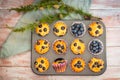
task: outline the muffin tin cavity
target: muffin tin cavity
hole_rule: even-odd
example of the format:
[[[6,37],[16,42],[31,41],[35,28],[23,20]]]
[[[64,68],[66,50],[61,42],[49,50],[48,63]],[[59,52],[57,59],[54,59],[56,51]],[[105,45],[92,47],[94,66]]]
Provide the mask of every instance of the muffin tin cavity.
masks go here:
[[[74,20],[58,20],[60,21],[56,21],[50,24],[46,23],[40,23],[32,33],[32,41],[31,39],[32,44],[31,51],[32,51],[31,56],[31,65],[33,72],[39,75],[64,75],[69,76],[67,75],[78,76],[95,76],[103,74],[105,72],[107,64],[106,59],[106,32],[105,25],[100,21],[90,21],[84,20],[86,21]]]
[[[96,39],[95,39],[91,41],[90,40],[89,47],[88,46],[90,53],[95,54],[93,55],[97,55],[101,53],[102,53],[102,52],[104,48],[103,49],[103,44],[100,40]]]
[[[67,45],[65,41],[61,39],[57,40],[53,43],[53,50],[54,50],[56,54],[65,54],[67,50]]]
[[[74,22],[71,27],[71,34],[72,32],[73,36],[77,37],[81,37],[85,34],[86,28],[85,30],[85,25],[83,23],[79,22]]]

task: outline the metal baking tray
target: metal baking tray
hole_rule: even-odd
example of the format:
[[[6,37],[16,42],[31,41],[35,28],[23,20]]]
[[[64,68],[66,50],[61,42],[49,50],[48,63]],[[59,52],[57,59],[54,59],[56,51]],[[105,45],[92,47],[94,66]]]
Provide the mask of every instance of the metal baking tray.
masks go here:
[[[96,38],[89,35],[88,30],[87,32],[88,26],[91,22],[95,22],[91,20],[90,21],[88,20],[82,20],[84,21],[78,20],[60,20],[58,21],[62,21],[67,25],[68,29],[67,33],[66,35],[62,37],[58,37],[53,33],[53,29],[54,25],[57,21],[56,21],[51,24],[49,24],[50,28],[50,31],[48,35],[44,37],[41,37],[35,33],[35,32],[34,30],[31,34],[32,38],[31,36],[31,53],[32,51],[31,56],[31,67],[34,73],[38,74],[39,75],[64,75],[69,76],[67,75],[76,76],[97,76],[103,74],[105,71],[107,66],[106,55],[106,29],[104,23],[102,21],[98,21],[103,25],[104,32],[101,36]],[[71,34],[70,29],[71,25],[75,22],[83,22],[81,23],[85,24],[86,30],[85,35],[81,37],[79,37],[83,42],[84,40],[85,46],[86,44],[86,49],[84,54],[80,55],[74,55],[70,49],[70,46],[71,42],[76,38]],[[66,54],[64,55],[58,55],[53,51],[52,46],[53,42],[58,39],[64,39],[67,43],[68,48]],[[88,49],[88,45],[91,40],[93,40],[94,39],[98,39],[102,41],[103,45],[104,48],[102,53],[98,55],[94,55],[90,54],[89,50]],[[50,45],[50,50],[45,54],[41,55],[35,52],[37,51],[34,50],[34,46],[35,42],[39,39],[44,39],[49,41]],[[37,71],[34,67],[34,63],[37,57],[38,59],[39,55],[40,56],[46,57],[49,61],[50,65],[48,70],[42,73]],[[102,58],[100,59],[104,60],[104,69],[100,72],[96,73],[91,71],[88,66],[88,63],[91,58],[94,58],[92,57]],[[86,64],[85,69],[81,72],[77,73],[72,71],[70,65],[71,60],[76,57],[80,57],[84,59]],[[52,66],[53,61],[57,58],[63,58],[67,60],[68,60],[68,65],[65,72],[60,73],[56,73]]]

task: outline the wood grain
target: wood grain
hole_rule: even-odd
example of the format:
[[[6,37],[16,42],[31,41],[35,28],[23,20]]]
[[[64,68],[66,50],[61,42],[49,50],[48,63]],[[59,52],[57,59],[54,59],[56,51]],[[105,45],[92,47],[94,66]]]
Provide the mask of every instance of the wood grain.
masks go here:
[[[120,3],[119,5],[120,1],[120,0],[92,0],[92,4],[91,8],[94,9],[120,9]]]
[[[119,9],[120,7],[120,5],[117,3],[120,3],[120,0],[92,0],[92,4],[91,8],[94,9]],[[1,0],[0,3],[0,9],[6,9],[14,7],[18,7],[22,5],[26,5],[30,4],[35,0]]]
[[[48,80],[48,77],[46,76],[39,76],[33,73],[30,67],[0,67],[0,80]]]
[[[0,3],[0,9],[7,9],[19,7],[25,5],[31,4],[34,0],[1,0]]]
[[[110,79],[111,78],[115,78],[120,79],[120,75],[119,77],[120,71],[120,67],[108,67],[106,71],[103,75],[97,76],[92,77],[94,76],[86,76],[88,77],[82,76],[63,76],[65,77],[61,76],[40,76],[33,73],[30,67],[0,67],[0,72],[1,70],[0,74],[0,78],[3,80],[14,80],[12,79],[19,80],[81,80],[79,79],[84,80],[92,80],[96,79],[99,80],[103,80],[109,78]]]
[[[102,18],[104,23],[105,23],[107,30],[106,28],[107,36],[107,61],[108,67],[106,71],[103,75],[99,76],[87,76],[89,77],[83,76],[45,76],[39,76],[33,73],[30,67],[31,60],[30,62],[31,55],[30,51],[20,53],[20,54],[13,56],[10,57],[6,59],[0,59],[0,80],[81,80],[79,79],[84,80],[120,80],[120,57],[119,59],[120,51],[120,34],[119,36],[120,28],[120,0],[92,0],[92,5],[90,9],[90,13],[91,13],[94,15]],[[14,7],[19,7],[22,5],[26,5],[30,4],[35,0],[0,0],[0,48],[3,43],[7,38],[10,32],[10,30],[4,28],[6,25],[6,23],[11,26],[13,26],[17,23],[21,16],[22,15],[14,11],[10,12],[8,10],[4,10],[4,9],[8,9]]]

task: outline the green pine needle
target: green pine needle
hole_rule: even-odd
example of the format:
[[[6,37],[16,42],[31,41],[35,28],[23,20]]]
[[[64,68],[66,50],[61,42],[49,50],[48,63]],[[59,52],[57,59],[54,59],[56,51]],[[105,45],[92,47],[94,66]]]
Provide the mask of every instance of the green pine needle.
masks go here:
[[[39,23],[35,22],[36,23],[29,24],[26,26],[25,26],[18,28],[12,28],[8,26],[6,27],[13,30],[13,32],[23,32],[27,30],[35,30],[33,29],[39,25],[37,24],[44,23],[51,23],[55,21],[60,20],[69,15],[69,14],[74,12],[75,13],[80,15],[86,20],[95,19],[100,20],[100,18],[96,17],[93,16],[89,13],[84,12],[81,8],[81,10],[78,10],[74,8],[63,3],[62,0],[41,0],[40,2],[34,5],[21,6],[20,8],[12,8],[9,10],[14,10],[18,12],[27,12],[35,10],[37,10],[50,9],[57,10],[56,13],[54,14],[44,15],[39,21]],[[58,14],[57,12],[58,10],[59,12]]]

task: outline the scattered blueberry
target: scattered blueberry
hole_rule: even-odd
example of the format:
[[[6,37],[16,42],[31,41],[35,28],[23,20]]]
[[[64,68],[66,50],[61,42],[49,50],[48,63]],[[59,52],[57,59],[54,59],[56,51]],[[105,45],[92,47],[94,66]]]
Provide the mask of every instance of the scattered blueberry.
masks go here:
[[[71,26],[71,30],[72,34],[76,37],[80,37],[79,36],[83,35],[84,31],[85,31],[84,27],[82,23],[75,23]]]

